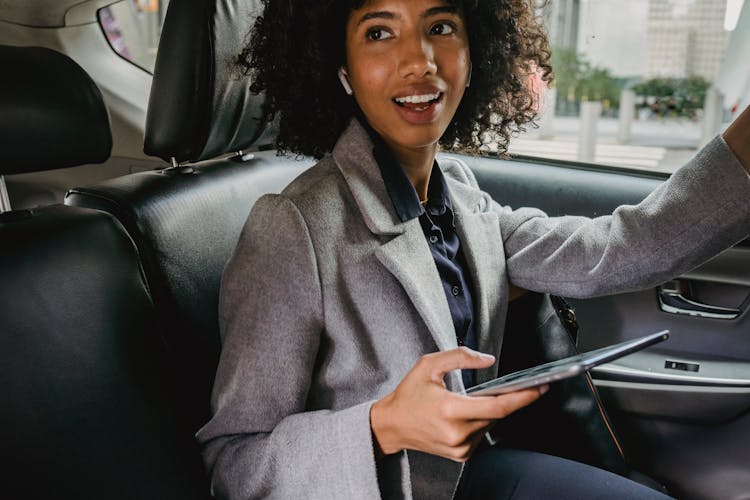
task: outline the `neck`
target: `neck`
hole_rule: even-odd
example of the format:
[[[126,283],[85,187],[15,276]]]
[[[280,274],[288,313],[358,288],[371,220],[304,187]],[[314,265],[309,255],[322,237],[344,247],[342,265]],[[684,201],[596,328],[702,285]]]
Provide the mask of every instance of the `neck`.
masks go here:
[[[415,189],[420,200],[425,200],[427,197],[427,190],[432,169],[438,145],[434,144],[421,148],[414,149],[406,148],[402,148],[396,145],[389,145],[396,159],[399,163],[407,177]]]

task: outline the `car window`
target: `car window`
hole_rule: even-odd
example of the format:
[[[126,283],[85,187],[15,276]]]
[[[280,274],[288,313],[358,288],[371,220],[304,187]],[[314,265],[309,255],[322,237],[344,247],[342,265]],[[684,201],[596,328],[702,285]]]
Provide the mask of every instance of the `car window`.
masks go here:
[[[743,0],[553,0],[540,5],[538,12],[543,19],[550,37],[555,80],[553,87],[544,91],[537,127],[529,127],[510,142],[509,153],[514,154],[666,172],[672,172],[690,158],[696,150],[724,128],[738,112],[750,103],[750,63],[741,47],[750,41],[750,3]]]
[[[750,64],[742,49],[750,40],[750,3],[743,0],[537,0],[538,12],[549,34],[555,78],[552,88],[545,89],[531,78],[530,84],[541,90],[540,112],[535,124],[518,133],[510,142],[509,152],[514,155],[553,159],[670,173],[690,159],[700,147],[724,128],[738,112],[750,103]],[[152,74],[161,28],[169,0],[123,0],[99,10],[99,21],[113,51]],[[497,145],[489,143],[486,148],[492,152]]]
[[[103,8],[98,11],[99,22],[111,47],[118,55],[153,74],[160,32],[169,0],[124,0]]]

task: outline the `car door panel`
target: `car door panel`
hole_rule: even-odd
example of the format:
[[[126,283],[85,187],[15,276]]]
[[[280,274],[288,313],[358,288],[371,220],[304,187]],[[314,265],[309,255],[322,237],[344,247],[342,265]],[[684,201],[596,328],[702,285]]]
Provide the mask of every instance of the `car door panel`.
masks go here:
[[[656,288],[585,300],[570,300],[581,327],[578,338],[578,350],[586,351],[664,329],[672,331],[668,342],[595,369],[591,375],[623,441],[628,459],[635,468],[656,477],[668,486],[671,494],[683,498],[750,498],[750,447],[738,444],[750,441],[750,249],[747,240],[675,280]],[[609,213],[620,204],[636,204],[666,179],[666,175],[541,160],[463,157],[474,172],[481,187],[500,203],[514,207],[535,206],[552,215],[576,215],[597,216]]]

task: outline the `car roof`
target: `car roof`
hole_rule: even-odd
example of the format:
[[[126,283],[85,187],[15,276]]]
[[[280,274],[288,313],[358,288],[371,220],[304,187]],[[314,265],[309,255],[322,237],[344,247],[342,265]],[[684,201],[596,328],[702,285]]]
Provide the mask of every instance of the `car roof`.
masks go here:
[[[108,2],[104,2],[100,0],[91,0],[83,2],[80,0],[0,0],[0,20],[29,26],[48,27],[56,27],[65,26],[66,13],[74,6],[84,3],[96,3],[101,4],[112,3],[112,0]]]

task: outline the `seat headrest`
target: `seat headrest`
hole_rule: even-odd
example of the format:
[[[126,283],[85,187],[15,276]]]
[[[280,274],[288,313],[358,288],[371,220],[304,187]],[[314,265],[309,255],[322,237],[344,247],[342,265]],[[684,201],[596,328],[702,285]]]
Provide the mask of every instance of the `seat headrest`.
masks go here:
[[[179,161],[198,161],[241,150],[254,144],[262,135],[265,126],[259,121],[264,97],[250,93],[250,80],[235,62],[257,15],[263,10],[260,0],[181,0],[170,2],[161,34],[148,108],[144,148],[146,154]]]
[[[102,163],[109,157],[113,145],[108,115],[101,93],[94,82],[80,66],[67,56],[50,49],[39,47],[0,46],[0,67],[5,68],[0,84],[0,175],[24,173],[62,168],[91,163]]]

